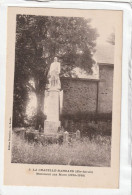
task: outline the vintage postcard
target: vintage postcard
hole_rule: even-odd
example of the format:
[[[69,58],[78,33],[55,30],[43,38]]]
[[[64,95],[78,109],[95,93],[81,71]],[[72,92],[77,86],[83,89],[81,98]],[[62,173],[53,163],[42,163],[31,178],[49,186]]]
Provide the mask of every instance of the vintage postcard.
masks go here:
[[[4,160],[4,185],[40,186],[63,187],[96,188],[119,188],[120,128],[121,104],[121,84],[122,50],[122,28],[123,12],[114,10],[103,10],[40,8],[8,7],[7,46],[6,87],[5,143]]]

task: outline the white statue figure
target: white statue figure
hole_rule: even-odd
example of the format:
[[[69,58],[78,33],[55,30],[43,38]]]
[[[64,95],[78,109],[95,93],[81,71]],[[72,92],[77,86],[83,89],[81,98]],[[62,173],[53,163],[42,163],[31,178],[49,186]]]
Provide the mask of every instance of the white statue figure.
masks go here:
[[[59,76],[60,72],[60,62],[59,64],[58,60],[56,56],[54,59],[54,62],[51,64],[49,72],[50,80],[49,78],[49,83],[50,87],[49,85],[50,88],[55,88],[60,89],[61,88],[60,85],[60,80]]]
[[[92,68],[93,73],[93,77],[96,79],[99,79],[99,67],[97,63],[95,63]]]

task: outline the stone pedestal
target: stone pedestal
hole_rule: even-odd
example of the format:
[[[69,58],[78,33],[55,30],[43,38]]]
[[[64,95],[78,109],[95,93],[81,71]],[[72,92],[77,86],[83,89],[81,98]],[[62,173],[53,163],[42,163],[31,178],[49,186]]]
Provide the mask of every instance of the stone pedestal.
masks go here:
[[[46,120],[44,124],[44,134],[47,135],[57,134],[58,130],[58,128],[60,125],[60,121],[56,122],[54,121],[50,121]]]
[[[44,123],[44,134],[47,135],[53,134],[57,134],[58,130],[58,127],[60,127],[60,122],[59,118],[60,114],[60,93],[61,93],[59,89],[55,89],[51,88],[51,89],[45,91],[45,101],[44,112],[47,118],[46,119]]]

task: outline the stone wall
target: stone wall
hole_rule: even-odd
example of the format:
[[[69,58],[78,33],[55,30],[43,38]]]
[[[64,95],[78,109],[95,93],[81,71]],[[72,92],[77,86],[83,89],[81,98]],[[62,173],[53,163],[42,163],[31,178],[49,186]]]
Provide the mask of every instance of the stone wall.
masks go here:
[[[61,111],[65,114],[76,114],[80,112],[81,113],[95,113],[97,108],[97,102],[96,104],[97,98],[97,85],[98,81],[97,80],[93,80],[74,78],[71,79],[67,78],[62,78],[61,80],[63,92],[63,111]]]
[[[98,92],[98,113],[111,113],[112,111],[112,105],[113,89],[113,67],[114,69],[113,65],[100,64],[99,67],[99,72],[100,78]]]
[[[92,114],[107,114],[112,113],[112,103],[113,83],[113,65],[103,64],[99,64],[99,80],[95,79],[90,79],[70,78],[61,78],[61,82],[63,91],[63,108],[62,112],[63,114],[67,114],[74,115],[79,113]]]

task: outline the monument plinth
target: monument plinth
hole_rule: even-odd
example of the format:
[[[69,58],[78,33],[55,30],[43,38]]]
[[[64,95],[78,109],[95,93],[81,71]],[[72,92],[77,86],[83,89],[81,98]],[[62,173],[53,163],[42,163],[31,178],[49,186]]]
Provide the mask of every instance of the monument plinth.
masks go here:
[[[58,130],[58,129],[60,126],[60,122],[59,118],[60,114],[60,94],[62,94],[60,83],[59,72],[60,74],[60,64],[57,60],[57,58],[55,58],[53,63],[51,65],[49,73],[49,84],[48,88],[45,92],[45,102],[44,111],[46,116],[46,120],[44,122],[44,134],[47,135],[53,135],[57,134]]]

